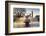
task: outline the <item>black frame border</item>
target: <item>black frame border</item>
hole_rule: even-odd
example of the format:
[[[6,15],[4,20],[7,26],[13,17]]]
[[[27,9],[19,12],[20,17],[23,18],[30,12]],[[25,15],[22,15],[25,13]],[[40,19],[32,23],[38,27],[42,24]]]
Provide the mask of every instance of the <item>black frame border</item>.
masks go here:
[[[24,34],[30,34],[35,33],[33,34],[38,33],[44,33],[45,31],[45,3],[35,2],[30,2],[18,1],[5,1],[5,35],[13,35]],[[32,32],[28,32],[16,33],[9,33],[8,30],[8,3],[21,3],[32,4],[42,4],[43,6],[43,31],[38,31]]]

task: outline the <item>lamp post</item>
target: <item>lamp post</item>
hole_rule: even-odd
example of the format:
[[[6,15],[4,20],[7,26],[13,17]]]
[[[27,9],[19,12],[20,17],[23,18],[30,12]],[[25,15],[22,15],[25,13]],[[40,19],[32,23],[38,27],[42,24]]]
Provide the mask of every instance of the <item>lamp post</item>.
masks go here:
[[[33,10],[32,12],[32,19],[33,17]]]
[[[33,10],[32,12],[32,25],[33,23]]]

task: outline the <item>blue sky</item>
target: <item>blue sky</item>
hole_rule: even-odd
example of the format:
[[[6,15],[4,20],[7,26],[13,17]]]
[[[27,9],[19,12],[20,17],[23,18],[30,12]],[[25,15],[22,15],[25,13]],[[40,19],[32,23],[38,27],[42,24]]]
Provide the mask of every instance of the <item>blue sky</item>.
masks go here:
[[[33,17],[37,16],[35,15],[40,15],[40,9],[38,8],[26,8],[26,14],[30,14],[33,10]]]
[[[29,13],[33,11],[35,13],[39,14],[40,9],[38,8],[14,8],[14,13],[15,11],[18,12],[18,11],[21,12],[19,11],[26,12],[22,10],[27,10],[25,11]]]
[[[38,8],[14,8],[14,12],[19,12],[17,11],[21,12],[25,12],[25,15],[31,14],[32,10],[33,11],[33,15],[35,18],[36,15],[40,15],[40,9]]]
[[[32,12],[32,11],[37,14],[39,14],[40,9],[38,8],[26,8],[26,12]]]

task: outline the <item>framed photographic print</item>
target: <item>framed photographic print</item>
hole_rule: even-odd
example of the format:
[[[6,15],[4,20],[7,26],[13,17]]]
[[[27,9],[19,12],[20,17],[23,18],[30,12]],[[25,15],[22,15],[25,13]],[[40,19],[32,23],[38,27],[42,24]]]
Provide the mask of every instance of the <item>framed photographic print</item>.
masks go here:
[[[44,33],[45,31],[45,4],[44,3],[32,2],[24,2],[20,1],[22,2],[18,1],[5,1],[5,34],[8,35],[13,35],[20,34],[24,34],[37,33]]]

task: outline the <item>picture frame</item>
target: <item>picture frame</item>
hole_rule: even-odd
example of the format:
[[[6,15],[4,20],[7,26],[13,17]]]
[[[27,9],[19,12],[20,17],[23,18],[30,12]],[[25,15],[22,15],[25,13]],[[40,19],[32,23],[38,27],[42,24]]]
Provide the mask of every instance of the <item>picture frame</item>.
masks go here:
[[[45,32],[45,3],[40,3],[41,2],[5,1],[5,35],[18,35],[18,34],[33,34],[33,33],[44,33]],[[37,25],[35,28],[34,27],[29,27],[29,25],[23,26],[23,25],[20,26],[20,24],[19,24],[20,22],[18,23],[19,20],[19,18],[21,16],[21,17],[24,17],[27,18],[26,21],[28,20],[28,17],[27,16],[25,16],[27,14],[31,11],[32,14],[30,16],[28,15],[30,17],[30,16],[36,17],[34,15],[36,15],[37,14],[40,15],[40,18],[38,17],[39,20],[32,20],[32,23],[33,23],[33,21],[36,21],[37,22],[38,21],[38,23],[41,23],[39,24],[40,26],[38,27]],[[14,17],[14,14],[16,16],[16,14],[19,14],[15,12],[26,12],[24,15],[24,16],[23,15],[22,16],[21,15],[19,17],[17,16],[18,17],[18,20],[17,23],[16,23],[16,19],[14,23],[14,18],[16,18],[16,17]],[[15,23],[16,26],[14,28],[14,25],[13,24]],[[23,18],[23,20],[21,20],[22,21],[24,20],[25,21],[25,19]],[[33,10],[35,13],[33,14]],[[24,24],[27,24],[27,23],[24,23]],[[19,25],[16,25],[16,24],[19,24]],[[40,14],[38,14],[40,12]],[[37,19],[37,18],[35,18],[35,19]],[[13,30],[15,28],[15,30]],[[28,23],[29,24],[29,22]],[[32,26],[34,26],[32,25]],[[43,25],[41,26],[41,25]],[[43,11],[42,10],[43,10]],[[12,12],[12,13],[11,12]],[[13,13],[14,12],[14,13]],[[37,13],[36,12],[37,12]],[[35,14],[36,13],[36,14]],[[33,15],[32,14],[33,14]],[[42,17],[41,17],[42,16]],[[34,19],[34,18],[33,19]],[[31,23],[31,22],[30,22]],[[41,24],[42,23],[42,24]],[[36,30],[35,30],[36,29]],[[41,29],[41,30],[40,30]]]

